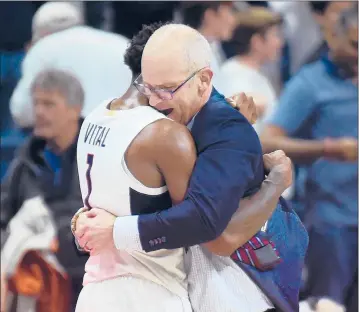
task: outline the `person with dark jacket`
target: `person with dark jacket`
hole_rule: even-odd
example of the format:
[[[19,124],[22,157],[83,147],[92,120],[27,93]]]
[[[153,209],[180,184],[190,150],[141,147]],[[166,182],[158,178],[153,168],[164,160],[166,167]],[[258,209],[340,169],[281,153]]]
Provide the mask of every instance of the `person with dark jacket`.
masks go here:
[[[76,147],[78,134],[82,123],[80,116],[84,100],[84,93],[81,85],[75,77],[64,71],[50,69],[39,73],[31,85],[31,94],[35,115],[35,122],[33,134],[20,149],[12,162],[5,178],[1,186],[1,267],[9,286],[16,284],[15,279],[30,265],[40,265],[33,257],[28,258],[31,263],[23,263],[31,251],[39,252],[40,258],[48,264],[45,275],[43,265],[41,271],[44,278],[39,281],[39,277],[31,276],[34,280],[30,289],[37,289],[35,285],[46,285],[47,274],[55,270],[56,280],[62,283],[66,280],[70,281],[72,288],[69,292],[74,304],[81,289],[83,270],[87,257],[78,254],[68,225],[73,215],[82,204],[82,200],[78,176],[76,157]],[[60,311],[51,309],[49,301],[41,300],[41,296],[51,297],[50,302],[58,301],[65,302],[64,297],[60,300],[58,290],[53,292],[47,287],[40,287],[37,293],[25,293],[16,288],[11,292],[16,292],[19,297],[33,295],[35,305],[42,302],[44,311]]]

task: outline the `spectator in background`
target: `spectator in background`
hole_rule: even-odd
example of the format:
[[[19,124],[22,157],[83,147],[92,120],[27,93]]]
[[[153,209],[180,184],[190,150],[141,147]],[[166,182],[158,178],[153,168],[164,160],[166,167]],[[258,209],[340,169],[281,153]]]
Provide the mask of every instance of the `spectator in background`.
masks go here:
[[[346,305],[349,312],[358,310],[347,305],[347,296],[351,289],[357,287],[355,280],[358,268],[358,167],[357,163],[358,149],[358,83],[357,79],[358,71],[357,65],[358,59],[358,9],[357,3],[348,10],[342,12],[336,22],[328,25],[325,36],[329,52],[318,61],[304,67],[288,84],[273,115],[262,133],[262,144],[265,153],[281,149],[298,164],[307,164],[300,169],[306,172],[305,184],[297,184],[297,187],[302,186],[303,220],[309,232],[309,246],[306,263],[308,271],[305,295],[310,303],[312,311],[344,311]]]
[[[35,121],[29,92],[30,86],[37,74],[47,67],[70,71],[78,78],[84,89],[85,99],[82,115],[86,116],[96,105],[107,98],[113,98],[125,91],[126,87],[131,80],[131,74],[128,68],[123,64],[123,56],[127,47],[128,40],[121,36],[109,33],[83,25],[83,19],[77,8],[70,3],[58,2],[49,2],[40,7],[33,19],[32,45],[22,64],[22,77],[11,98],[10,107],[14,120],[22,127],[31,127]]]
[[[254,7],[242,12],[237,13],[237,24],[231,41],[237,52],[236,56],[226,61],[221,68],[219,74],[219,82],[218,89],[226,96],[230,96],[237,92],[243,92],[254,97],[256,103],[258,119],[254,126],[257,132],[261,131],[263,117],[270,111],[276,100],[276,93],[270,81],[265,77],[261,71],[263,65],[278,59],[282,45],[282,40],[280,32],[280,27],[282,20],[280,16],[264,8]]]
[[[268,7],[273,11],[282,16],[284,21],[283,26],[283,31],[286,42],[285,48],[283,51],[282,77],[282,81],[286,82],[288,78],[299,70],[304,63],[304,61],[321,43],[322,39],[320,29],[312,15],[308,1],[268,1]]]
[[[13,129],[13,124],[9,109],[9,100],[14,89],[20,77],[20,70],[26,44],[31,40],[31,21],[39,3],[31,1],[5,1],[0,3],[0,90],[0,121],[1,137],[8,136]]]
[[[213,83],[215,87],[219,84],[218,75],[219,69],[225,59],[225,55],[220,45],[221,41],[229,40],[231,38],[235,24],[235,9],[232,1],[208,1],[186,2],[188,1],[182,3],[181,11],[182,19],[182,23],[187,25],[199,31],[209,42],[213,53],[211,63],[211,68],[214,72]],[[235,91],[231,96],[239,92]]]
[[[327,28],[331,28],[331,24],[336,23],[341,11],[342,11],[348,8],[352,5],[352,1],[310,1],[310,6],[315,20],[320,27],[322,32],[325,32]],[[304,60],[304,64],[312,63],[318,60],[321,56],[327,52],[328,47],[323,37],[321,42],[313,52],[309,55],[307,59]]]
[[[79,81],[68,72],[50,69],[42,72],[35,76],[29,88],[30,98],[35,115],[34,132],[26,144],[22,147],[10,166],[10,170],[1,186],[1,231],[6,241],[2,243],[1,264],[9,279],[13,278],[17,270],[23,269],[19,263],[20,259],[31,250],[40,251],[44,250],[46,254],[42,254],[42,261],[48,262],[50,267],[54,264],[59,273],[62,266],[71,279],[73,299],[74,304],[82,287],[83,268],[88,257],[80,257],[77,253],[69,227],[72,216],[82,204],[82,199],[79,183],[76,159],[76,152],[77,138],[82,122],[80,115],[84,101],[84,93]],[[47,257],[53,237],[57,237],[59,247],[57,257],[60,263],[56,265],[56,261]],[[45,281],[36,281],[42,285],[32,299],[42,301],[44,292],[48,291]],[[45,311],[51,311],[49,303],[45,301]],[[24,268],[37,263],[23,263]],[[27,282],[24,280],[17,285],[22,285]],[[29,293],[23,294],[29,296]]]
[[[324,39],[321,31],[323,18],[327,19],[327,8],[331,7],[330,11],[338,13],[342,9],[349,5],[352,1],[269,1],[267,6],[274,11],[282,15],[284,20],[284,35],[286,39],[286,43],[283,50],[282,67],[281,71],[282,81],[285,82],[304,65],[318,59],[325,48]]]

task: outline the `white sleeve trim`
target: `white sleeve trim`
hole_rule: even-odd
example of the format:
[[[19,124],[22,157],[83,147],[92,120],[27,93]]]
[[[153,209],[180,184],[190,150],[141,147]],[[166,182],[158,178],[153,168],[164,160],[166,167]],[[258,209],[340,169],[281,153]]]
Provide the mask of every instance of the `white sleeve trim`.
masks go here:
[[[126,216],[124,217],[117,217],[114,225],[113,232],[113,236],[115,247],[119,250],[127,250],[144,251],[141,244],[139,235],[138,224],[138,216]]]

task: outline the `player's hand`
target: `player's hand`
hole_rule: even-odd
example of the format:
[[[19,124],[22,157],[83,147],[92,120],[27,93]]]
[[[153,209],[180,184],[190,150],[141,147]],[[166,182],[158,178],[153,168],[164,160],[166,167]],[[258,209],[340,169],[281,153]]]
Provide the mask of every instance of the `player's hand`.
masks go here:
[[[78,227],[76,228],[75,235],[77,239],[80,246],[87,251],[89,251],[91,255],[98,254],[101,250],[110,248],[114,248],[113,233],[113,228],[116,217],[110,213],[102,209],[93,208],[89,211],[83,213],[83,216],[80,216],[78,220]],[[82,218],[80,221],[80,217]]]
[[[324,140],[324,157],[334,160],[352,162],[356,162],[358,158],[358,142],[356,138],[348,137],[342,137],[344,138],[334,139],[329,138]]]
[[[292,183],[293,175],[292,165],[291,161],[285,154],[282,150],[278,150],[271,153],[263,155],[263,159],[265,168],[269,173],[267,179],[266,179],[279,186],[283,191],[290,187]]]
[[[249,96],[242,92],[226,99],[229,104],[233,107],[240,111],[243,116],[252,124],[256,123],[257,117],[257,111],[256,106],[253,100],[253,97]]]
[[[80,244],[79,238],[76,234],[83,230],[87,225],[87,224],[89,217],[84,213],[87,211],[84,211],[80,213],[76,221],[76,229],[74,234],[77,241],[78,246],[82,248],[82,251],[90,252],[90,250],[86,248],[83,248]]]

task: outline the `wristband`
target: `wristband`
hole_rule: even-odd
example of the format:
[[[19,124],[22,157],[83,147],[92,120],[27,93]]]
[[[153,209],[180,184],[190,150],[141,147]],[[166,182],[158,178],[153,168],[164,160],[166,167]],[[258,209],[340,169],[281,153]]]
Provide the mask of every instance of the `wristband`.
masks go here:
[[[75,235],[76,228],[76,224],[78,217],[79,219],[80,214],[88,210],[88,208],[86,207],[82,207],[84,208],[80,208],[75,214],[71,220],[71,230],[74,235]]]

